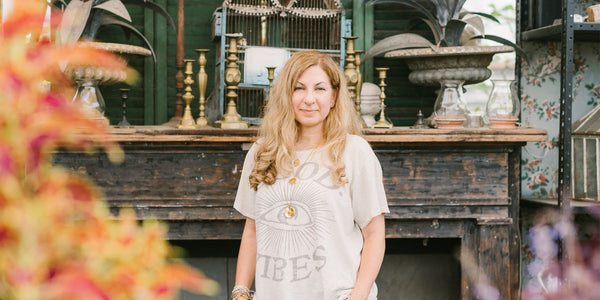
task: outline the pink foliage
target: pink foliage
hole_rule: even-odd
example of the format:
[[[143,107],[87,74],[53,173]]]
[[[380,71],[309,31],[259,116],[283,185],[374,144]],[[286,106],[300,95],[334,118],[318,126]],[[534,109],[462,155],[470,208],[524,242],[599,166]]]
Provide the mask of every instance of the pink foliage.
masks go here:
[[[14,12],[5,21],[0,39],[0,121],[0,299],[172,299],[181,287],[200,293],[215,293],[216,284],[188,266],[170,259],[173,250],[165,239],[167,229],[163,224],[146,222],[140,227],[133,212],[122,212],[117,221],[109,213],[97,188],[91,180],[77,176],[52,164],[51,150],[61,147],[91,151],[97,148],[103,148],[113,161],[123,160],[123,153],[118,144],[109,141],[107,130],[103,125],[85,117],[82,109],[71,101],[73,93],[72,84],[59,69],[59,62],[66,61],[73,64],[81,64],[91,61],[108,69],[121,70],[127,68],[123,61],[107,52],[74,46],[58,47],[48,40],[26,39],[27,34],[33,37],[42,36],[42,23],[47,4],[45,0],[15,0]]]

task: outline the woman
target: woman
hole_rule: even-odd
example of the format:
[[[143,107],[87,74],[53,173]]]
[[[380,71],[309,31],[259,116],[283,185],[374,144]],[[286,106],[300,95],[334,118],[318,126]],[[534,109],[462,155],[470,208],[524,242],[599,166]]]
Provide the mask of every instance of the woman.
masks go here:
[[[255,279],[256,292],[254,296],[256,300],[282,300],[297,299],[308,300],[377,299],[377,289],[375,283],[385,252],[384,213],[389,213],[384,191],[380,164],[367,142],[359,136],[360,128],[347,88],[343,74],[335,62],[327,55],[316,51],[308,50],[294,54],[283,68],[270,95],[258,140],[250,149],[245,160],[234,208],[247,217],[239,252],[235,285],[232,295],[233,300],[252,298],[248,289]]]

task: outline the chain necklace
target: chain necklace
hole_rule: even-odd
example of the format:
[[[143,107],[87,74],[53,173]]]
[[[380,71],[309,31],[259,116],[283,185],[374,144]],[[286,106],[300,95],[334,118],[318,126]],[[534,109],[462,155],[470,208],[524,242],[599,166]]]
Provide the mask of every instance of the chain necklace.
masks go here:
[[[287,206],[284,211],[284,216],[287,218],[293,218],[296,213],[294,208],[292,204],[293,199],[298,186],[297,184],[304,170],[304,165],[308,162],[310,162],[318,147],[312,149],[310,154],[304,163],[300,164],[300,159],[295,159],[293,162],[294,171],[292,173],[292,178],[288,179],[288,183],[291,187],[291,191],[289,193],[287,188],[284,190],[286,191],[285,196],[289,195],[288,200]],[[300,170],[300,173],[294,174],[296,170]]]

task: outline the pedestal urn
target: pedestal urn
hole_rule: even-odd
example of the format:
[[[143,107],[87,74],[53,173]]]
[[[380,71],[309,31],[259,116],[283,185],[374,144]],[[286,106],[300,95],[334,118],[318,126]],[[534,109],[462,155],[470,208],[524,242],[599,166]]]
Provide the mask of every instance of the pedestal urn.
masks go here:
[[[90,118],[95,119],[101,122],[108,124],[108,119],[104,118],[105,107],[105,103],[98,85],[110,85],[127,80],[127,72],[124,70],[117,71],[104,68],[91,60],[88,65],[67,65],[64,71],[66,75],[74,81],[77,89],[73,101],[81,104]],[[135,57],[142,57],[151,55],[151,51],[145,48],[137,46],[124,44],[96,42],[79,42],[77,46],[103,50],[114,53],[126,62]]]
[[[491,76],[491,71],[488,67],[494,55],[498,53],[503,53],[512,52],[513,48],[509,46],[460,46],[458,47],[443,47],[439,48],[435,51],[430,48],[426,48],[406,49],[391,51],[385,54],[384,57],[391,58],[404,59],[411,71],[409,75],[409,79],[413,84],[438,87],[443,80],[456,80],[463,81],[465,85],[482,82]]]

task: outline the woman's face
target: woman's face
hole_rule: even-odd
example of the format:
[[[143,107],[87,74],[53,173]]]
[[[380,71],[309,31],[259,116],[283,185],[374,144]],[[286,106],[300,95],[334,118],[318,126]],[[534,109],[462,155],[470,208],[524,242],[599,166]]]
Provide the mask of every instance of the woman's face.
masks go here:
[[[336,92],[331,85],[331,81],[329,77],[321,67],[317,66],[312,66],[305,70],[297,80],[292,96],[292,104],[294,111],[296,120],[300,125],[301,129],[322,128],[324,122],[335,102],[336,96]]]

